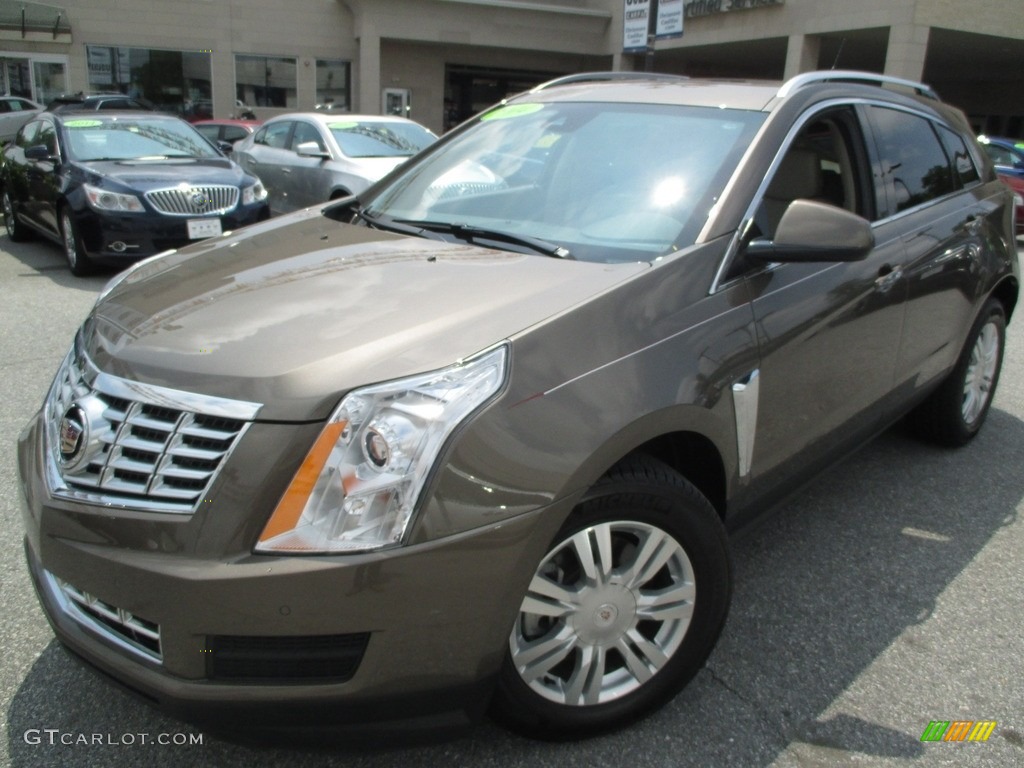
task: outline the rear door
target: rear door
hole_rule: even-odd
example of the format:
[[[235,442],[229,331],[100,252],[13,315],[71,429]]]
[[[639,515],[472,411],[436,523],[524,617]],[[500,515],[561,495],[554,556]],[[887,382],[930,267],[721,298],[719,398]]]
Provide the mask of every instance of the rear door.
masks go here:
[[[876,154],[884,221],[899,231],[906,255],[900,268],[908,283],[908,305],[897,370],[897,383],[920,388],[944,374],[955,362],[974,317],[982,290],[981,280],[986,270],[980,260],[991,249],[983,240],[999,234],[998,220],[1003,214],[1001,201],[989,195],[964,139],[945,124],[924,113],[892,106],[870,105],[862,107],[873,138],[872,149]]]
[[[259,178],[267,190],[271,210],[275,213],[283,213],[292,210],[287,197],[288,174],[295,155],[289,148],[290,138],[295,122],[291,120],[280,120],[261,127],[254,136],[252,144],[246,152],[239,154],[238,161],[251,173]]]

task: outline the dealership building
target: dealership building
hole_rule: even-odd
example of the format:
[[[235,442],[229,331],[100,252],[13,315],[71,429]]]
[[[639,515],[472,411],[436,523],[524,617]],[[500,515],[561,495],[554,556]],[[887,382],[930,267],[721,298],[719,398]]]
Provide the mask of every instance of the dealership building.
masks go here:
[[[657,38],[644,38],[642,24],[649,0],[221,0],[64,0],[58,4],[0,0],[0,90],[44,102],[66,91],[118,91],[146,97],[161,108],[192,116],[230,117],[249,107],[261,119],[286,111],[320,109],[406,114],[439,132],[510,94],[560,75],[591,70],[652,70],[682,75],[780,80],[813,69],[861,69],[928,83],[947,101],[962,107],[978,131],[1024,138],[1024,1],[1015,0],[661,0],[663,13],[675,13],[683,32],[669,22]]]

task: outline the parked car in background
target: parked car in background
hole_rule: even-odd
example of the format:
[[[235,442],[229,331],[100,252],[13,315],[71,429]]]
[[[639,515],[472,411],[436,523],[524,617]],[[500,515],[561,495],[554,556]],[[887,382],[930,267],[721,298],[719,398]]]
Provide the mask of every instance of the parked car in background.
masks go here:
[[[438,138],[428,129],[408,119],[388,116],[340,115],[313,112],[282,115],[268,120],[252,135],[236,144],[234,158],[245,168],[262,179],[268,191],[271,210],[276,214],[285,213],[333,199],[359,193]]]
[[[77,275],[89,273],[94,262],[122,264],[230,231],[270,216],[262,183],[225,157],[185,121],[169,115],[137,112],[55,113],[42,112],[25,125],[11,144],[4,148],[1,174],[3,219],[9,235],[16,242],[37,233],[62,244],[70,270]]]
[[[213,119],[205,119],[193,122],[194,127],[202,134],[216,144],[220,142],[226,143],[228,147],[220,146],[226,152],[231,152],[235,143],[251,135],[262,123],[257,120]]]
[[[1019,235],[1024,235],[1024,141],[1002,137],[994,137],[983,135],[978,138],[979,143],[984,149],[993,162],[1000,177],[1005,183],[1013,189],[1016,196],[1016,230]]]
[[[43,110],[43,106],[31,100],[16,96],[0,96],[0,147],[12,140],[22,126],[33,116]]]
[[[48,103],[46,109],[51,112],[86,111],[102,110],[107,111],[121,111],[130,110],[155,111],[155,106],[150,102],[144,99],[133,98],[121,93],[105,93],[85,94],[80,92],[75,94],[65,94],[55,98]]]
[[[146,262],[110,281],[70,346],[43,406],[20,436],[18,458],[27,561],[45,612],[62,643],[148,700],[187,718],[307,727],[458,713],[477,718],[485,707],[517,731],[559,739],[606,733],[667,703],[703,666],[726,620],[733,585],[727,531],[739,529],[898,419],[943,446],[965,445],[981,431],[998,384],[1007,323],[1018,302],[1020,272],[1008,211],[1012,198],[978,147],[966,118],[923,85],[869,73],[827,71],[775,83],[708,81],[631,73],[576,75],[550,82],[486,110],[356,197],[298,212]],[[380,143],[380,124],[342,123],[331,134]],[[873,504],[899,497],[901,477],[887,477]],[[276,124],[289,139],[300,124],[294,116]],[[889,596],[880,589],[871,611],[884,616]]]

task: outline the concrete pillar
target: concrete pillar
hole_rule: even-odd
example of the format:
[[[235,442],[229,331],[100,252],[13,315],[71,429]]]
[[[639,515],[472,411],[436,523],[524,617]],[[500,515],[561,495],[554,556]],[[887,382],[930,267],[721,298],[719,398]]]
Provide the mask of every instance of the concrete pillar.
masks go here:
[[[930,28],[911,24],[897,24],[890,28],[884,75],[898,77],[919,82],[923,80],[925,62],[929,38]]]
[[[365,18],[359,38],[359,57],[358,86],[355,90],[357,98],[352,110],[358,113],[375,115],[381,113],[381,47],[379,35],[371,24],[365,23]]]
[[[812,35],[795,34],[789,36],[788,40],[786,60],[784,71],[784,79],[786,80],[798,74],[819,69],[820,38]]]

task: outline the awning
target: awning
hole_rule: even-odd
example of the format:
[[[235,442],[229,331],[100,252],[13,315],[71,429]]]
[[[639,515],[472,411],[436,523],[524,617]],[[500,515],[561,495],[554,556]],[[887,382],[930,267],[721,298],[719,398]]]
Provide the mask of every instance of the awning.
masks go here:
[[[63,7],[19,0],[0,0],[0,40],[16,40],[71,43],[71,26],[67,11]]]

